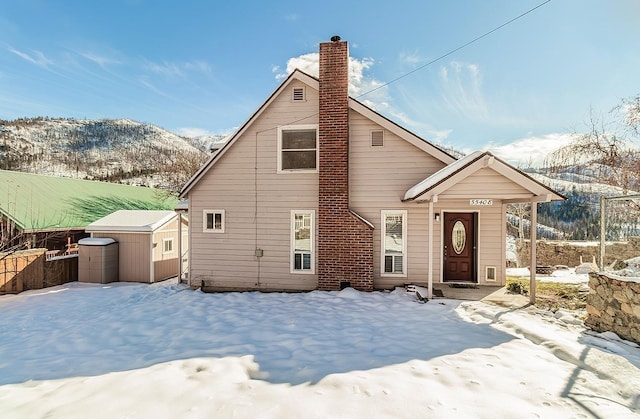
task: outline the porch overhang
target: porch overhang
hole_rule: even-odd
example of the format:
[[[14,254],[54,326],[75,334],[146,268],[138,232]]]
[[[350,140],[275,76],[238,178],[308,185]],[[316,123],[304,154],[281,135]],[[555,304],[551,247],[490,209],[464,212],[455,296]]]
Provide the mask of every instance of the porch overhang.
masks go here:
[[[439,202],[453,200],[469,200],[469,204],[473,205],[475,200],[495,200],[504,205],[511,203],[531,203],[531,225],[537,225],[537,203],[566,200],[565,197],[488,152],[475,152],[445,167],[407,190],[402,201],[428,204],[429,250],[429,267],[433,266],[433,235],[434,205]],[[530,296],[531,302],[535,303],[536,229],[531,229],[531,259]],[[428,281],[428,298],[432,298],[433,288],[433,269],[429,268]],[[482,184],[477,180],[490,179]],[[474,174],[478,174],[474,182],[468,179],[474,180]]]

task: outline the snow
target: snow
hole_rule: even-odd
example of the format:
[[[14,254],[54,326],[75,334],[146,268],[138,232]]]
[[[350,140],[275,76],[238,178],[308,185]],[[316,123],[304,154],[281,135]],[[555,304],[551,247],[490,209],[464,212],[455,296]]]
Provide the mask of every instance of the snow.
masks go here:
[[[214,417],[305,418],[528,417],[640,417],[640,347],[611,333],[597,334],[587,330],[571,311],[549,312],[530,307],[514,309],[477,302],[438,299],[423,303],[401,288],[391,292],[362,293],[348,288],[339,292],[315,292],[290,294],[257,292],[206,294],[168,280],[158,284],[92,284],[76,283],[0,298],[0,410],[3,418],[46,417],[91,418],[205,418]]]
[[[566,283],[571,284],[587,284],[589,280],[589,274],[576,274],[576,268],[569,268],[567,269],[559,269],[554,271],[549,275],[543,275],[537,274],[535,279],[544,282]],[[528,267],[522,268],[507,268],[506,271],[507,276],[518,277],[525,279],[530,279],[530,271]]]

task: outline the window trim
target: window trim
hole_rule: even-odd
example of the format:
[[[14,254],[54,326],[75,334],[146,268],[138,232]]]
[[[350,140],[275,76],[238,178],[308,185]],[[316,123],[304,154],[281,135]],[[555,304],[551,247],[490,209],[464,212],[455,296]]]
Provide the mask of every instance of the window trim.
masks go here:
[[[173,238],[163,238],[162,246],[162,254],[164,255],[168,254],[172,254],[174,253]],[[169,250],[166,249],[167,243],[171,243],[171,249]]]
[[[407,241],[408,210],[381,210],[381,228],[380,265],[380,276],[395,277],[407,277]],[[386,219],[387,215],[402,215],[402,235],[403,239],[402,248],[402,254],[403,258],[402,263],[402,272],[399,273],[395,272],[385,272],[386,242],[385,243],[386,229]]]
[[[318,124],[305,124],[303,125],[293,125],[277,126],[277,173],[317,173],[319,164],[319,152],[318,129]],[[282,169],[282,155],[283,151],[282,146],[282,131],[303,130],[315,130],[316,136],[316,146],[315,150],[316,154],[316,167],[312,169]]]
[[[290,274],[315,274],[316,270],[316,250],[315,241],[316,231],[315,233],[316,225],[316,210],[290,210]],[[310,252],[311,258],[310,269],[306,270],[302,269],[295,269],[295,216],[298,214],[310,214],[311,223],[310,230]]]
[[[225,210],[213,209],[204,209],[203,212],[203,232],[208,233],[224,233],[226,225],[226,217]],[[207,226],[207,217],[210,213],[214,215],[214,228],[208,229]],[[221,214],[221,228],[217,229],[215,227],[215,214]]]

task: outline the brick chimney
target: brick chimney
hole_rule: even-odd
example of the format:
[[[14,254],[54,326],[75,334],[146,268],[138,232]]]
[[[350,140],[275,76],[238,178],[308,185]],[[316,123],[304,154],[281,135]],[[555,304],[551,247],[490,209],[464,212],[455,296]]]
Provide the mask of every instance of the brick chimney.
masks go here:
[[[319,94],[319,177],[318,244],[317,254],[318,264],[318,289],[327,290],[338,290],[347,286],[362,290],[373,290],[373,228],[349,208],[349,150],[348,45],[337,36],[333,36],[330,42],[320,43]]]

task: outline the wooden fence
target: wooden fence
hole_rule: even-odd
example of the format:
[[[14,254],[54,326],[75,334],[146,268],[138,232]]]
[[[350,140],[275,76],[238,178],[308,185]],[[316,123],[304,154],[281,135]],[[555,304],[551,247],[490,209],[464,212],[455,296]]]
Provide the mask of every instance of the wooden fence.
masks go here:
[[[77,255],[68,256],[46,260],[46,249],[33,249],[9,254],[0,254],[0,295],[19,293],[28,290],[41,289],[78,280],[78,259]]]

